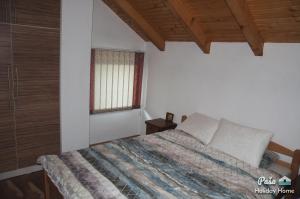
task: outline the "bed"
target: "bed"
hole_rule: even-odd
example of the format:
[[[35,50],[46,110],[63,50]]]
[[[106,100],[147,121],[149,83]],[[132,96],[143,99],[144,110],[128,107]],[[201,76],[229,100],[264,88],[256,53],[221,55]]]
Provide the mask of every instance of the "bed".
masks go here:
[[[59,197],[51,195],[56,191],[61,196],[68,199],[85,198],[141,198],[145,199],[158,198],[275,198],[277,194],[256,194],[254,189],[263,188],[278,189],[277,185],[267,184],[258,185],[257,181],[262,175],[277,180],[283,176],[267,168],[255,168],[246,163],[213,148],[206,146],[185,132],[174,129],[150,135],[126,139],[121,139],[80,150],[64,153],[58,156],[52,155],[40,156],[39,161],[43,166],[45,173],[46,199]],[[292,151],[278,144],[271,142],[268,149],[294,158],[290,166],[290,176],[294,177],[298,175],[299,163],[299,151]],[[287,166],[286,162],[280,161],[281,166]]]

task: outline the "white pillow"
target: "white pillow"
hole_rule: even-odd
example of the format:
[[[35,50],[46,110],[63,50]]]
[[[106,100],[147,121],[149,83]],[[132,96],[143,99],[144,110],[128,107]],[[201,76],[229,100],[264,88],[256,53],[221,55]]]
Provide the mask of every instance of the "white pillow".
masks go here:
[[[246,162],[255,167],[258,168],[264,152],[266,149],[272,137],[272,133],[266,131],[248,127],[237,124],[224,119],[220,121],[219,127],[212,140],[209,145],[232,156],[237,158],[245,162]]]
[[[193,113],[182,123],[178,125],[177,129],[181,130],[191,135],[197,139],[199,139],[202,143],[207,144],[210,142],[213,137],[213,136],[216,131],[217,130],[219,121],[217,120],[202,114],[198,113]]]

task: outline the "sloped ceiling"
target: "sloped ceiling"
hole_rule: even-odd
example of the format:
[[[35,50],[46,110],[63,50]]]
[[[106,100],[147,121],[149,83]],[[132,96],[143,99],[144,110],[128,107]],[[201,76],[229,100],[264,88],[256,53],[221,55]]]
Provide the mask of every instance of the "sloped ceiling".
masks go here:
[[[210,42],[248,42],[252,50],[255,55],[263,55],[263,42],[287,42],[300,43],[300,0],[103,0],[111,9],[135,31],[146,41],[151,41],[162,51],[164,46],[161,42],[170,41],[193,41],[197,43],[204,53],[209,53]]]

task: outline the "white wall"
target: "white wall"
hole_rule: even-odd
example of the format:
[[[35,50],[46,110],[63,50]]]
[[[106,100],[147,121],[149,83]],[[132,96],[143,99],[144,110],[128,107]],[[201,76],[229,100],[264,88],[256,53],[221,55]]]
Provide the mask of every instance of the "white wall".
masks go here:
[[[92,31],[92,47],[97,48],[120,49],[130,50],[137,51],[145,51],[145,42],[124,22],[101,0],[94,0],[93,22]]]
[[[176,120],[179,121],[182,114],[188,114],[197,111],[218,118],[223,117],[250,126],[270,130],[275,134],[274,140],[293,148],[300,148],[300,44],[265,44],[263,57],[255,57],[246,43],[221,43],[213,44],[209,55],[202,54],[201,50],[193,43],[173,43],[167,43],[166,52],[160,52],[151,45],[147,47],[149,70],[147,90],[147,102],[146,109],[152,117],[164,117],[166,110],[176,114]]]
[[[93,0],[62,0],[61,45],[60,88],[61,130],[61,136],[62,152],[66,151],[89,147],[89,83],[91,38],[92,24],[92,14]]]
[[[94,0],[93,22],[92,41],[92,47],[95,48],[118,49],[122,49],[134,51],[145,51],[145,42],[125,23],[107,6],[100,0]],[[141,133],[142,119],[142,110],[136,110],[108,113],[95,114],[90,116],[90,144],[102,142],[114,139],[135,135]],[[143,77],[143,89],[146,89],[147,75],[147,58],[145,58],[144,72]],[[143,93],[143,102],[145,97]]]

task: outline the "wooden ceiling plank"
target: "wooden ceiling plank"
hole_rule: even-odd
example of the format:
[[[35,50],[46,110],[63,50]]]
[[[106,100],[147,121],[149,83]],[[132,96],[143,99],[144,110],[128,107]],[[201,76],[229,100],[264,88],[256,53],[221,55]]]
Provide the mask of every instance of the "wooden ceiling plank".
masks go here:
[[[173,12],[178,18],[180,18],[187,28],[192,35],[197,45],[201,48],[203,52],[207,54],[210,52],[210,48],[211,40],[205,35],[204,31],[200,25],[196,22],[195,18],[191,15],[191,11],[189,9],[182,1],[183,0],[166,0],[167,4]]]
[[[261,56],[263,55],[263,51],[264,41],[262,37],[259,32],[258,28],[254,22],[249,10],[247,3],[245,0],[225,0],[228,6],[240,27],[240,28],[249,44],[253,52],[256,56]]]
[[[149,24],[143,16],[127,1],[129,0],[111,0],[115,5],[130,17],[135,23],[144,33],[150,40],[159,50],[164,51],[165,49],[165,39],[153,28],[151,24]]]

